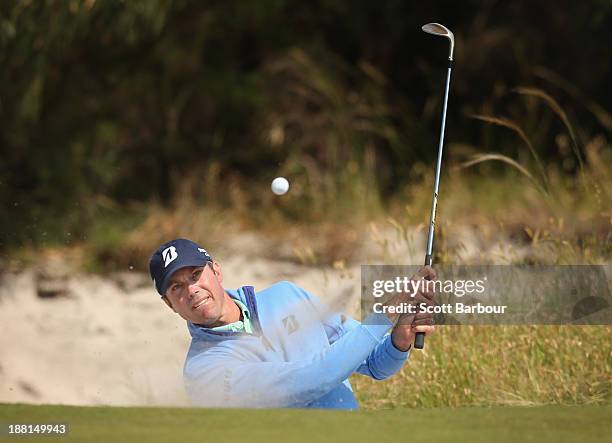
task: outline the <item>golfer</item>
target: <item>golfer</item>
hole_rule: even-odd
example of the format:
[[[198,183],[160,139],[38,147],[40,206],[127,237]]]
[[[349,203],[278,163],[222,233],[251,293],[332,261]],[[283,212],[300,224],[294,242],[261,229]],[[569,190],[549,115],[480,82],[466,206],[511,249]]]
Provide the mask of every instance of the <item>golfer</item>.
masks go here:
[[[390,377],[398,371],[407,359],[416,332],[432,333],[432,314],[419,314],[408,319],[392,314],[372,314],[362,324],[341,314],[331,312],[314,296],[290,282],[281,282],[258,292],[248,285],[235,290],[222,288],[223,276],[221,267],[206,250],[190,240],[175,239],[160,246],[150,259],[150,274],[163,301],[186,321],[192,340],[184,367],[184,379],[187,393],[195,405],[213,407],[275,407],[357,409],[358,405],[348,379],[355,372],[380,380]],[[404,294],[396,295],[390,304],[431,302],[432,293],[420,292],[412,299]],[[418,278],[436,278],[432,268],[424,267],[417,273]]]

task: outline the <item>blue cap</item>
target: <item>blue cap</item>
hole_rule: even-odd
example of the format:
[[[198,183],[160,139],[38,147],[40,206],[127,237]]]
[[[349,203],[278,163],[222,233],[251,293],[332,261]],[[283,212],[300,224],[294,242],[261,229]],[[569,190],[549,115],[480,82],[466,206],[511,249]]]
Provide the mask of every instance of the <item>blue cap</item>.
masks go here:
[[[151,277],[159,294],[163,296],[166,290],[170,279],[174,272],[182,268],[192,266],[204,266],[206,263],[214,261],[206,250],[194,242],[190,240],[179,238],[162,244],[154,253],[150,260],[149,267]]]

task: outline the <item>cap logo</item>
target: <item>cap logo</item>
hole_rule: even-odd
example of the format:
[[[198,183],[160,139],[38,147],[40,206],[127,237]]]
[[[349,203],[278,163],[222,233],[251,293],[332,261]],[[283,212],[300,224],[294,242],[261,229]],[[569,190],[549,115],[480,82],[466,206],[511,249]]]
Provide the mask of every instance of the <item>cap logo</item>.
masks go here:
[[[164,267],[166,267],[173,261],[178,257],[178,252],[177,254],[176,249],[174,246],[170,246],[162,251],[162,257],[164,261]]]
[[[210,256],[207,251],[203,248],[198,248],[198,251],[204,254],[208,257],[210,258]]]

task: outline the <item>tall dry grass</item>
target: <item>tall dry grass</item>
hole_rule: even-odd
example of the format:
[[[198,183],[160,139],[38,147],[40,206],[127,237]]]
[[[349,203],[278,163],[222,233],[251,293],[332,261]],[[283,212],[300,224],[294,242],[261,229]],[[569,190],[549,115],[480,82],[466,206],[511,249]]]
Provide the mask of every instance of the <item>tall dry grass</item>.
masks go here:
[[[475,259],[476,263],[519,264],[532,263],[558,265],[571,264],[609,264],[612,257],[612,207],[609,193],[612,188],[612,172],[608,166],[611,159],[610,147],[602,136],[594,137],[584,148],[586,158],[580,172],[586,186],[576,186],[575,179],[561,174],[553,167],[540,170],[536,151],[526,135],[515,122],[494,117],[479,116],[480,120],[514,130],[534,155],[535,170],[509,157],[496,153],[477,155],[469,161],[457,164],[443,179],[441,187],[434,263],[466,264]],[[419,407],[495,405],[590,404],[608,403],[612,398],[612,326],[569,326],[439,326],[436,333],[429,337],[424,351],[412,351],[411,359],[396,376],[382,382],[355,375],[352,381],[362,405],[368,408]],[[426,175],[421,184],[412,189],[410,206],[398,210],[388,222],[397,233],[393,240],[408,247],[414,243],[409,230],[426,226],[430,198],[426,191],[433,179]],[[499,160],[510,168],[502,174],[476,177],[466,168]],[[463,252],[469,248],[463,243],[466,232],[478,232],[480,254],[467,259]],[[394,244],[378,240],[382,249],[392,249]],[[504,244],[506,248],[486,247],[496,242]]]
[[[397,375],[385,381],[375,381],[359,375],[351,379],[361,403],[366,408],[498,405],[582,404],[609,402],[611,398],[612,376],[612,345],[610,340],[611,326],[439,326],[436,333],[429,336],[424,351],[413,351],[409,361]]]

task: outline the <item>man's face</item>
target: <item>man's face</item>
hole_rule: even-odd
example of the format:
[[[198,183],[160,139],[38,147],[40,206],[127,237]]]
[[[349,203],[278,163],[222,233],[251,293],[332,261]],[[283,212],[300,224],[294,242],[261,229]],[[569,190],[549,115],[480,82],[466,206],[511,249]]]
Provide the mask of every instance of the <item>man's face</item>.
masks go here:
[[[181,317],[194,323],[208,327],[221,326],[220,319],[224,313],[225,303],[225,291],[221,285],[222,277],[220,266],[215,262],[212,266],[194,267],[187,267],[180,269],[173,274],[165,294],[167,301],[170,305]]]

